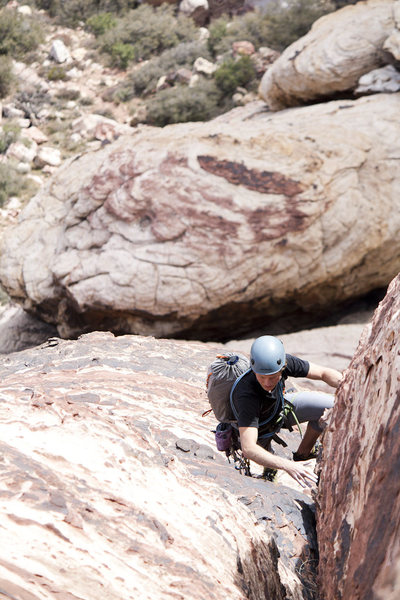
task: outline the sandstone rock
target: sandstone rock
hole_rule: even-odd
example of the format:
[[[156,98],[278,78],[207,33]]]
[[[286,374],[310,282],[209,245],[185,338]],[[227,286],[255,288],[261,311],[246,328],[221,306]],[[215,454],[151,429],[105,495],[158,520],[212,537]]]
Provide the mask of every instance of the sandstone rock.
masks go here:
[[[40,146],[37,151],[35,158],[35,164],[42,168],[48,165],[52,167],[58,167],[62,162],[60,149],[47,146]]]
[[[396,61],[400,61],[400,32],[398,26],[398,18],[396,21],[397,27],[385,41],[383,45],[383,49],[391,54]],[[395,10],[399,10],[397,6]]]
[[[70,52],[69,51],[62,40],[58,39],[53,41],[50,51],[50,57],[58,63],[62,63],[67,62],[71,60]]]
[[[81,137],[85,138],[100,139],[104,139],[104,135],[110,139],[115,139],[121,135],[126,134],[130,132],[130,127],[119,123],[113,119],[108,118],[98,114],[92,114],[77,118],[72,123],[72,130],[79,133]]]
[[[23,132],[24,137],[25,137],[31,140],[37,144],[42,144],[47,142],[48,140],[48,136],[41,130],[37,127],[36,126],[32,126],[27,129],[27,130]]]
[[[354,91],[355,95],[363,95],[369,93],[392,92],[396,92],[400,90],[400,73],[391,65],[377,69],[376,69],[365,75],[364,75],[359,79],[358,84]]]
[[[265,74],[261,81],[259,91],[261,96],[267,103],[272,111],[327,97],[331,97],[338,92],[353,91],[361,76],[388,63],[387,53],[388,45],[384,49],[385,42],[399,27],[399,20],[395,17],[400,2],[391,0],[369,0],[355,5],[347,6],[336,12],[326,15],[315,22],[309,33],[288,47],[274,64]]]
[[[41,321],[29,315],[18,306],[13,305],[9,305],[1,309],[0,314],[0,354],[7,354],[13,352],[20,351],[42,343],[50,337],[54,337],[57,333],[55,327]]]
[[[32,9],[30,6],[26,5],[22,5],[17,7],[17,12],[24,15],[25,16],[31,16],[32,14]]]
[[[202,57],[198,57],[195,61],[193,67],[195,72],[210,76],[216,71],[218,67],[213,63]]]
[[[181,82],[179,83],[189,84],[191,80],[192,76],[192,72],[190,69],[182,67],[182,68],[177,69],[176,73],[175,74],[176,81]]]
[[[27,163],[31,163],[35,158],[37,154],[38,148],[36,143],[31,142],[29,147],[21,142],[13,142],[8,148],[6,154],[7,158],[13,158],[19,161]]]
[[[255,53],[255,49],[254,45],[250,42],[246,41],[237,41],[232,44],[232,49],[234,54],[241,55],[247,55],[249,56],[254,54]]]
[[[50,87],[48,82],[38,75],[35,69],[29,66],[24,63],[13,61],[13,71],[17,78],[21,86],[23,86],[25,90],[28,89],[39,89],[43,91],[48,91]]]
[[[251,599],[308,600],[313,579],[300,581],[307,566],[315,562],[315,538],[312,528],[312,500],[302,490],[243,476],[215,450],[209,418],[201,419],[206,368],[217,349],[200,344],[95,333],[67,343],[53,338],[41,347],[9,355],[0,362],[0,415],[2,490],[0,506],[3,513],[2,540],[10,550],[2,564],[2,595],[15,598],[92,598],[96,595],[112,600],[184,598],[188,600]],[[178,448],[180,440],[187,440],[184,452]]]
[[[385,298],[380,304],[371,323],[365,328],[359,345],[346,373],[345,379],[338,392],[336,404],[329,417],[323,441],[323,452],[318,499],[318,533],[320,552],[319,568],[322,597],[328,600],[350,600],[362,598],[397,598],[400,594],[400,580],[398,570],[400,552],[398,532],[400,523],[400,484],[399,473],[400,439],[398,433],[400,425],[399,383],[400,369],[400,274],[392,281]]]
[[[2,108],[2,113],[4,117],[12,119],[22,118],[26,115],[25,114],[23,110],[19,109],[12,104],[4,104]]]
[[[335,310],[345,301],[386,285],[398,271],[400,253],[399,172],[393,168],[393,157],[398,153],[400,96],[383,94],[354,101],[341,101],[273,114],[265,112],[263,103],[249,104],[207,123],[175,125],[161,129],[141,127],[94,152],[69,160],[21,213],[19,226],[9,229],[3,237],[0,258],[1,281],[10,296],[41,319],[56,324],[62,338],[95,329],[208,339],[231,339],[260,327],[269,328],[284,314],[288,326],[299,328],[299,318],[308,314],[315,321],[334,306]]]
[[[183,14],[192,17],[195,22],[198,26],[202,26],[207,22],[209,15],[209,5],[208,0],[182,0],[179,5],[179,11]]]

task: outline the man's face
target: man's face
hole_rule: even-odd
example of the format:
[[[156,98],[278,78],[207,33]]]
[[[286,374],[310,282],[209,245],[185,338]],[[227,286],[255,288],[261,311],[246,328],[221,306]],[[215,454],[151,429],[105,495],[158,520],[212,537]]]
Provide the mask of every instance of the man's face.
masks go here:
[[[276,386],[281,378],[282,372],[280,371],[276,373],[271,375],[255,374],[258,382],[264,390],[268,391],[272,391]]]

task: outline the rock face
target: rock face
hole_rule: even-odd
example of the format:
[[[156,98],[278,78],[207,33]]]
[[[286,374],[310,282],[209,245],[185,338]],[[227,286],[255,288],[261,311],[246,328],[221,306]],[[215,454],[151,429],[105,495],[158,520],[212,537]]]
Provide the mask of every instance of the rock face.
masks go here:
[[[335,406],[332,410],[324,436],[323,455],[318,500],[318,535],[320,550],[320,580],[323,598],[327,600],[380,599],[400,597],[400,579],[398,567],[400,556],[399,536],[400,514],[400,439],[398,434],[400,423],[399,381],[400,373],[400,274],[390,285],[387,295],[376,311],[371,325],[366,327],[338,395]]]
[[[207,404],[204,389],[207,368],[217,349],[203,344],[94,333],[71,342],[52,339],[42,347],[9,355],[0,361],[0,410],[2,491],[0,501],[2,513],[2,542],[8,553],[1,560],[1,593],[11,598],[85,598],[104,597],[111,600],[184,598],[188,600],[252,599],[307,600],[314,598],[312,577],[307,581],[307,569],[315,560],[311,497],[298,489],[243,476],[215,448],[212,431],[216,421],[200,417]]]
[[[5,354],[18,351],[40,344],[50,337],[57,335],[56,328],[33,317],[27,313],[19,305],[10,305],[0,309],[0,354]]]
[[[398,119],[400,99],[399,95],[379,95],[352,101],[330,103],[270,115],[260,103],[245,106],[208,123],[176,125],[162,129],[143,127],[97,150],[68,161],[20,215],[18,225],[7,230],[1,241],[0,278],[9,295],[38,317],[57,326],[62,338],[96,329],[201,339],[230,338],[261,326],[266,327],[282,314],[313,314],[387,284],[398,271],[400,255],[399,172],[393,165],[399,150],[400,128]]]
[[[288,47],[262,78],[259,91],[261,96],[272,110],[276,110],[332,96],[336,94],[355,89],[361,76],[373,70],[398,60],[400,49],[400,2],[391,0],[371,0],[345,7],[338,11],[324,16],[314,23],[309,33]]]

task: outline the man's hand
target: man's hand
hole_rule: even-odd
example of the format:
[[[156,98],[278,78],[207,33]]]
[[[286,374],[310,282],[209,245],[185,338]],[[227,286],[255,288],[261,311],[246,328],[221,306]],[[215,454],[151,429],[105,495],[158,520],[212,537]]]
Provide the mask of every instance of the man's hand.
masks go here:
[[[292,461],[275,455],[269,452],[257,444],[258,433],[258,429],[254,427],[241,427],[239,430],[241,445],[244,456],[262,466],[274,469],[281,469],[285,471],[303,487],[313,487],[317,482],[317,477],[310,468],[311,461],[300,463],[295,463]]]
[[[289,461],[289,466],[285,467],[284,466],[284,470],[304,488],[307,487],[314,487],[317,483],[318,479],[316,474],[311,470],[311,461],[302,463],[300,466],[296,464]]]

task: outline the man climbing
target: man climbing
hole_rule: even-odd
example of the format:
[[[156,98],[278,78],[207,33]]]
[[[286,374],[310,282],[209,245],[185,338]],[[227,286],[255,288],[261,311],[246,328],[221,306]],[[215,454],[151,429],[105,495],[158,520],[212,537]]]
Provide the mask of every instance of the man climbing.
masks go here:
[[[309,392],[285,393],[284,384],[288,377],[302,377],[315,380],[321,380],[336,388],[340,383],[342,375],[339,371],[308,362],[290,354],[286,354],[282,342],[274,336],[261,336],[253,342],[250,353],[250,363],[251,369],[238,379],[232,391],[231,402],[239,430],[240,442],[243,454],[246,458],[263,466],[265,471],[273,472],[277,469],[283,469],[303,487],[310,486],[318,480],[307,464],[300,463],[315,457],[314,446],[322,431],[318,423],[325,409],[333,406],[335,396],[321,392]],[[287,428],[297,423],[308,422],[306,430],[297,451],[293,455],[293,461],[273,454],[270,450],[271,440],[281,427]],[[284,420],[279,422],[283,404],[288,405],[287,401],[293,405],[293,412],[289,411]]]

